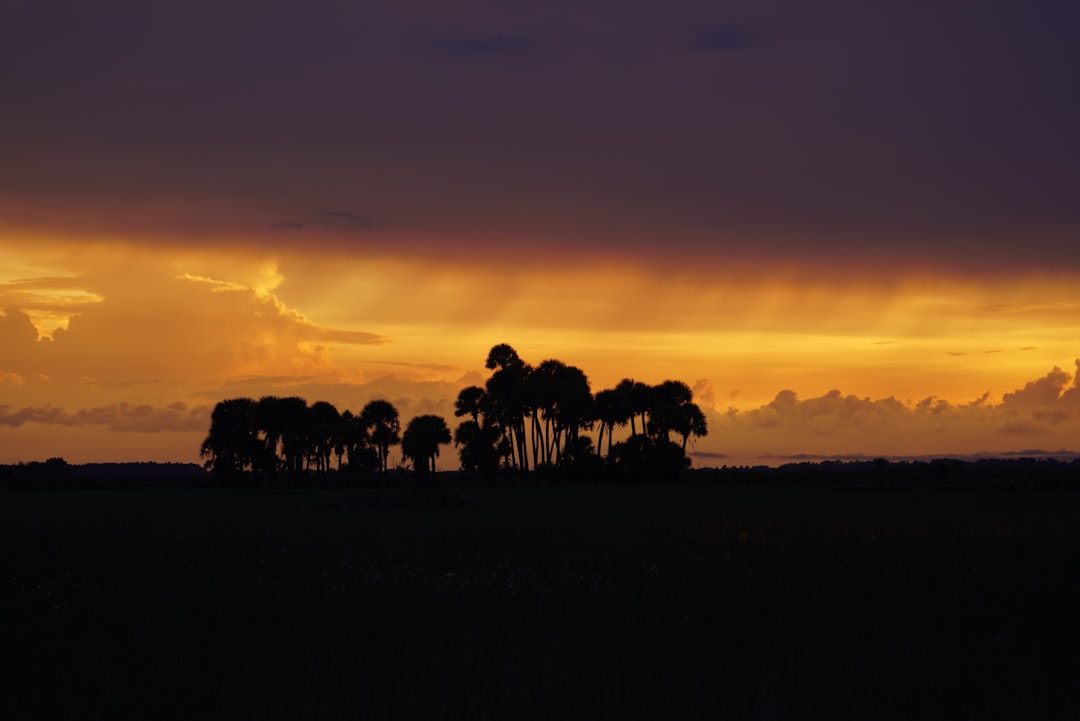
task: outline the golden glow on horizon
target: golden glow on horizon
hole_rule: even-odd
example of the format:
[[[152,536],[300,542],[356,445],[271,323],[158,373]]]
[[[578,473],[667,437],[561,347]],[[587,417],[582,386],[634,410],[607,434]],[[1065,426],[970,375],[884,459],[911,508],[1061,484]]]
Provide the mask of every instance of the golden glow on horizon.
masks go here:
[[[1054,438],[1065,426],[1013,423],[1010,436],[979,441],[974,410],[963,415],[964,433],[937,440],[933,418],[910,410],[931,396],[962,408],[981,398],[991,406],[1058,366],[1071,374],[1080,349],[1075,342],[1078,279],[1064,275],[997,278],[991,283],[944,277],[897,275],[886,282],[732,270],[727,274],[706,268],[676,275],[602,264],[557,270],[527,266],[512,272],[472,264],[295,255],[228,250],[29,242],[13,245],[0,285],[0,343],[0,408],[108,408],[120,403],[183,404],[190,409],[207,408],[225,396],[292,393],[357,407],[375,394],[394,399],[404,411],[451,413],[456,390],[487,377],[482,363],[490,346],[507,341],[533,364],[554,356],[584,369],[596,391],[629,377],[652,383],[676,377],[697,388],[699,401],[716,413],[716,434],[700,441],[699,450],[724,449],[734,442],[767,454],[818,440],[844,452],[859,452],[880,441],[887,405],[871,405],[876,421],[841,427],[810,425],[813,435],[781,439],[757,411],[788,389],[800,399],[828,398],[839,389],[838,409],[859,399],[894,399],[912,415],[899,422],[903,435],[929,447],[985,450],[996,444]],[[34,421],[16,426],[0,412],[0,433],[25,439],[5,446],[21,453],[27,434],[73,428]],[[176,430],[182,460],[193,460],[192,430]],[[741,421],[727,419],[730,407],[739,410]],[[29,322],[38,338],[20,329]]]

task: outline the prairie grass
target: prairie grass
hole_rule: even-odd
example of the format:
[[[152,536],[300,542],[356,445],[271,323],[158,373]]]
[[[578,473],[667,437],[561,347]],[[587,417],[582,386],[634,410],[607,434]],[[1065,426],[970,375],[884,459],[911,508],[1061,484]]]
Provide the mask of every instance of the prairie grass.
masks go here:
[[[0,596],[7,689],[0,702],[2,717],[264,719],[830,718],[1076,717],[1079,636],[1072,621],[1080,605],[1080,493],[721,487],[556,488],[260,491],[193,489],[7,491],[0,494]]]

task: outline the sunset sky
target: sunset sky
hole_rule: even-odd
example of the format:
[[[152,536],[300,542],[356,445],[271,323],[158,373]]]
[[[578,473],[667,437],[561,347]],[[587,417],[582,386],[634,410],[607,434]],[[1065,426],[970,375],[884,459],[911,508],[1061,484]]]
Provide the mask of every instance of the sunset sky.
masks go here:
[[[776,464],[792,458],[1080,451],[1080,83],[1080,5],[1057,2],[892,1],[440,2],[61,0],[9,0],[0,5],[0,464],[62,456],[69,461],[196,461],[214,402],[235,396],[299,395],[357,411],[372,398],[391,399],[406,420],[423,412],[451,416],[457,390],[487,377],[483,362],[491,345],[507,342],[532,364],[554,357],[584,369],[596,392],[628,377],[654,384],[672,377],[692,385],[711,429],[695,446],[695,465]]]

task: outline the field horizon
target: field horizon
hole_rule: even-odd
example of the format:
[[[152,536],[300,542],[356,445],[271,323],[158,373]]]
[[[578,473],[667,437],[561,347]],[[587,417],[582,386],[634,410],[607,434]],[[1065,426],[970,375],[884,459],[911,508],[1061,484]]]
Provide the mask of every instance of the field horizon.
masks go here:
[[[1074,562],[1080,555],[1080,506],[1075,463],[925,464],[926,485],[898,473],[888,484],[866,482],[902,465],[806,465],[801,476],[749,469],[717,483],[527,486],[297,487],[10,487],[0,491],[2,582],[12,691],[0,703],[12,719],[49,710],[86,719],[157,718],[490,718],[643,717],[844,718],[861,719],[1007,717],[1025,713],[1066,719],[1080,708],[1074,682],[1080,644],[1071,621],[1080,598]]]

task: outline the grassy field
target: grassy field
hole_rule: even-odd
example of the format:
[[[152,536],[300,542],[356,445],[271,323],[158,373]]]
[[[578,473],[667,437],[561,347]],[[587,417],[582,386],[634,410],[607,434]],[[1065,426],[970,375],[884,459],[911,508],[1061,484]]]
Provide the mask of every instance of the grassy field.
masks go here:
[[[686,486],[652,487],[259,491],[222,489],[10,490],[0,493],[0,580],[7,687],[0,708],[5,719],[57,714],[74,718],[464,718],[896,718],[1077,717],[1080,638],[1072,623],[1080,611],[1080,492]]]

